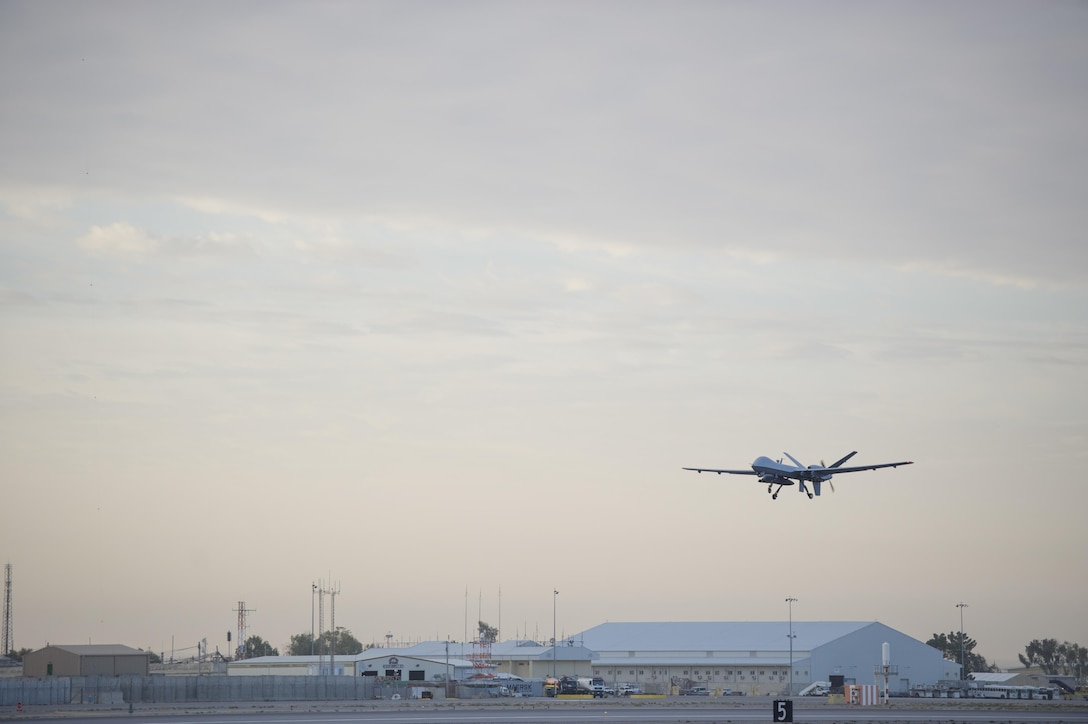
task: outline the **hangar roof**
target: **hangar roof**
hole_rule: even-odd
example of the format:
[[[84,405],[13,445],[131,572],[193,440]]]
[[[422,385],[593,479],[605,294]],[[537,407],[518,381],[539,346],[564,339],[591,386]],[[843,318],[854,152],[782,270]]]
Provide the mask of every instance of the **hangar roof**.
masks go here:
[[[45,647],[51,649],[58,649],[81,656],[109,656],[132,655],[151,655],[147,652],[143,651],[125,645],[115,644],[93,644],[59,645],[53,644]]]
[[[654,651],[784,651],[790,649],[788,635],[791,623],[785,621],[766,622],[612,622],[601,624],[573,637],[587,648],[600,652],[629,651],[649,652]],[[794,651],[810,651],[820,646],[871,625],[876,622],[816,622],[794,621],[791,626],[794,634],[793,647]]]
[[[445,659],[432,655],[409,654],[405,649],[386,649],[372,648],[357,654],[344,654],[335,656],[335,660],[340,663],[357,663],[394,656],[404,658],[429,661],[433,663],[446,663]],[[243,667],[247,666],[304,665],[326,663],[332,659],[331,655],[326,654],[322,656],[316,655],[291,656],[287,655],[258,657],[230,662],[231,666]],[[472,668],[473,662],[469,660],[458,658],[454,656],[448,660],[449,665],[460,668]]]
[[[516,658],[521,659],[544,659],[551,660],[553,656],[553,649],[551,645],[541,645],[535,642],[515,639],[490,644],[490,654],[492,659]],[[424,641],[410,647],[396,650],[397,655],[406,655],[432,657],[443,656],[447,645],[445,641]],[[582,661],[596,658],[596,654],[587,647],[579,645],[561,645],[555,648],[554,657],[560,661]],[[472,642],[464,644],[451,642],[448,646],[450,654],[469,656],[474,652]],[[382,649],[372,649],[377,652]]]

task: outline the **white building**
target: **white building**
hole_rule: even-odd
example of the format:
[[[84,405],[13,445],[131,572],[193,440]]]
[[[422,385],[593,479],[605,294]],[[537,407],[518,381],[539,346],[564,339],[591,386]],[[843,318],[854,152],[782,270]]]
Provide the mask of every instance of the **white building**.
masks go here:
[[[410,654],[408,649],[392,649],[372,648],[355,655],[321,656],[268,656],[230,662],[227,671],[229,676],[265,676],[272,675],[291,676],[323,675],[372,677],[385,681],[430,682],[454,681],[467,679],[479,670],[479,665],[454,653],[448,659],[443,652],[431,656]],[[487,672],[493,671],[493,667],[486,667]]]
[[[790,686],[790,626],[789,622],[706,622],[604,623],[573,637],[598,654],[591,669],[610,684],[633,683],[648,691],[665,693],[682,682],[706,686],[712,693],[726,689],[750,695],[787,694]],[[959,678],[959,665],[945,660],[940,651],[878,622],[794,622],[792,626],[793,689],[795,693],[813,681],[830,681],[833,675],[842,676],[846,684],[877,683],[876,671],[882,664],[882,645],[889,643],[892,672],[888,683],[890,692],[905,692],[912,686]]]
[[[429,640],[406,648],[373,648],[352,656],[336,656],[335,671],[329,672],[329,656],[265,657],[229,663],[229,675],[315,675],[328,672],[336,675],[374,677],[383,681],[444,681],[447,673],[452,681],[464,681],[478,674],[510,674],[528,680],[555,675],[601,676],[609,685],[634,684],[646,692],[666,694],[685,684],[706,686],[712,694],[726,690],[751,695],[778,695],[790,692],[790,626],[789,622],[684,622],[604,623],[553,646],[527,641],[498,642],[486,647]],[[890,693],[906,692],[912,687],[959,679],[959,664],[944,660],[940,651],[878,622],[793,622],[792,626],[792,681],[794,694],[810,683],[842,676],[844,684],[884,684],[875,674],[882,665],[883,643],[889,643],[891,658],[888,685]]]

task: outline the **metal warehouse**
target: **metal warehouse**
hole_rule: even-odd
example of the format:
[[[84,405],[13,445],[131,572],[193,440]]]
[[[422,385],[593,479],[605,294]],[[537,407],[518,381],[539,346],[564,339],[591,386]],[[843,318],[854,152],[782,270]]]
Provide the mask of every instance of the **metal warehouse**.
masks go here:
[[[666,693],[673,687],[689,684],[705,686],[712,693],[727,690],[750,695],[787,694],[790,686],[791,626],[790,622],[720,622],[604,623],[575,637],[599,656],[593,663],[593,673],[614,686],[624,683],[636,684],[645,690]],[[845,684],[877,684],[877,671],[881,669],[883,644],[889,644],[891,655],[888,686],[891,692],[905,692],[915,685],[930,685],[959,678],[960,665],[944,660],[940,651],[879,622],[792,622],[793,693],[798,693],[808,684],[841,675]]]
[[[23,661],[23,676],[28,677],[67,676],[88,676],[95,675],[114,676],[127,674],[145,676],[149,674],[150,654],[124,645],[89,644],[85,645],[51,645],[25,655]]]

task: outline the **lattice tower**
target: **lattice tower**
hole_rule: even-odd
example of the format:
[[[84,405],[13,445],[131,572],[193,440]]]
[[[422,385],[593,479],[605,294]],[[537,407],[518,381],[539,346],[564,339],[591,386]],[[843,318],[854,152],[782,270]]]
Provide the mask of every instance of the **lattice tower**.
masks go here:
[[[254,609],[247,609],[244,601],[239,601],[237,610],[238,616],[238,637],[236,651],[236,659],[241,660],[245,658],[246,648],[247,622],[247,613],[256,612]]]
[[[12,619],[12,564],[8,563],[5,566],[4,600],[3,609],[2,640],[2,649],[0,649],[0,656],[4,656],[10,653],[14,650]]]
[[[473,641],[472,650],[469,658],[473,665],[474,673],[484,673],[491,665],[491,641],[481,636]]]

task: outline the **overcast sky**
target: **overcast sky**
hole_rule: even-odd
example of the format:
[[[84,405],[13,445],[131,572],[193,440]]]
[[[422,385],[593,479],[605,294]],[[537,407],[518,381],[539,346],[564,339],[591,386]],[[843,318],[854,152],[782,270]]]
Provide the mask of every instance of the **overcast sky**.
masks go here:
[[[1008,667],[1033,637],[1088,643],[1085,522],[1088,451],[1088,5],[1072,2],[231,2],[1,2],[0,22],[0,561],[14,564],[14,646],[94,642],[183,651],[203,637],[222,651],[244,600],[252,633],[283,649],[292,634],[310,632],[313,581],[339,585],[335,619],[364,643],[463,637],[481,616],[508,637],[551,638],[553,611],[562,637],[607,621],[786,620],[789,595],[795,620],[877,620],[923,641],[961,623],[987,659]],[[815,501],[787,489],[775,502],[753,478],[686,473],[684,466],[743,468],[759,455],[831,462],[854,449],[856,464],[913,460],[909,467],[846,475]]]

